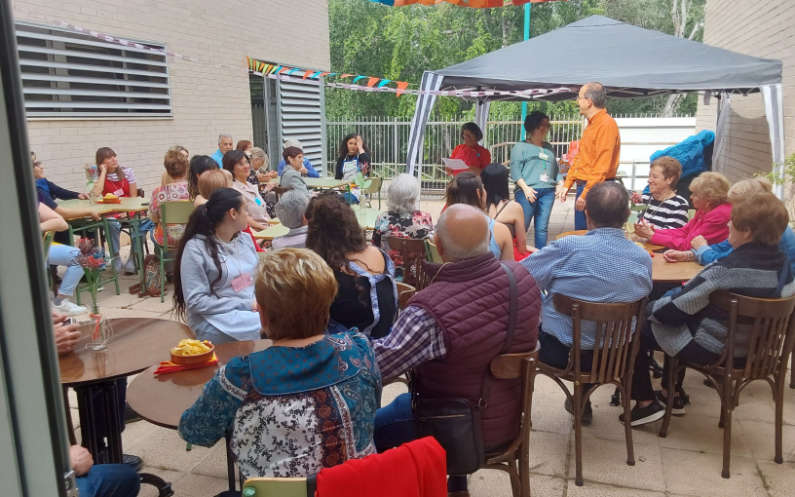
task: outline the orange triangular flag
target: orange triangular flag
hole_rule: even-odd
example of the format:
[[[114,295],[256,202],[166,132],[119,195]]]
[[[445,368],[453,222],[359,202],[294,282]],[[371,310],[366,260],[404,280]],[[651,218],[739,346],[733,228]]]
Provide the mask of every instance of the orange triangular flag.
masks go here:
[[[372,77],[368,77],[367,86],[368,87],[372,87],[381,79],[373,77]]]
[[[397,88],[396,95],[398,97],[402,94],[407,87],[409,83],[405,81],[397,81],[396,84]]]

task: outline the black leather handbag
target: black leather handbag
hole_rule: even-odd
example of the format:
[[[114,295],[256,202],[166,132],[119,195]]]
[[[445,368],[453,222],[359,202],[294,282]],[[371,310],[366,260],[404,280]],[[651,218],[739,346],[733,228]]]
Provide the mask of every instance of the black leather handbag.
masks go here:
[[[412,383],[412,407],[417,430],[419,436],[433,436],[445,450],[447,455],[447,473],[451,475],[463,475],[473,473],[485,463],[485,450],[482,431],[481,414],[487,405],[491,374],[487,368],[482,380],[480,398],[475,406],[466,398],[424,398],[418,395]],[[509,323],[501,354],[510,350],[516,320],[517,306],[517,288],[514,274],[507,266],[501,263],[501,266],[508,276],[510,284]]]

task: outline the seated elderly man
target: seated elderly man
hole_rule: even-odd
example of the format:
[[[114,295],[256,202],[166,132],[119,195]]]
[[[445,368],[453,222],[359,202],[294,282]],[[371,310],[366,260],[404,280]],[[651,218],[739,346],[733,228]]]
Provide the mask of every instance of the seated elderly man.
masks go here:
[[[634,302],[648,296],[652,287],[652,263],[648,252],[625,237],[623,227],[629,216],[628,195],[623,186],[614,182],[604,182],[594,186],[587,196],[585,210],[588,233],[583,236],[568,236],[551,243],[522,261],[541,289],[548,291],[544,298],[542,323],[539,335],[541,346],[539,360],[556,368],[566,368],[573,341],[572,319],[555,310],[553,294],[562,294],[578,299],[593,302]],[[584,370],[590,370],[593,355],[595,324],[585,322],[581,331],[582,361],[581,365]],[[591,404],[587,402],[582,424],[590,424],[592,417]],[[566,411],[573,412],[572,406],[566,401]]]
[[[644,352],[659,349],[684,361],[699,364],[710,364],[719,360],[726,344],[728,315],[710,301],[709,295],[714,291],[725,290],[752,297],[763,298],[783,298],[795,294],[795,285],[789,259],[779,246],[780,239],[788,224],[788,214],[785,205],[770,192],[751,194],[744,201],[733,203],[728,241],[734,249],[730,254],[706,267],[683,287],[667,294],[649,304],[649,325],[644,330],[633,376],[632,396],[637,402],[631,413],[631,425],[637,426],[660,419],[665,414],[662,402],[666,400],[669,390],[653,391],[649,374],[649,354]],[[748,326],[740,325],[735,336],[735,357],[740,358],[747,356]],[[679,376],[674,395],[674,414],[685,415],[681,384],[684,376]]]
[[[534,348],[537,340],[540,294],[531,276],[518,263],[498,261],[489,250],[488,220],[481,210],[464,204],[455,204],[446,209],[439,220],[435,234],[435,240],[440,254],[445,263],[439,267],[430,285],[416,294],[394,324],[390,335],[372,342],[383,378],[390,379],[412,368],[416,377],[414,394],[424,398],[465,398],[477,406],[483,380],[489,375],[488,367],[491,360],[501,352],[506,341],[509,317],[510,287],[509,270],[515,278],[518,302],[515,328],[507,352],[524,352]],[[481,414],[484,443],[487,450],[501,446],[515,437],[519,428],[520,391],[518,382],[489,379],[491,386],[487,406]],[[412,416],[410,394],[402,394],[393,403],[377,411],[375,441],[379,452],[417,437]],[[457,475],[450,478],[448,485],[450,492],[466,492],[466,475]]]
[[[305,248],[308,227],[305,214],[309,201],[309,197],[303,192],[299,190],[290,190],[282,195],[279,201],[275,207],[275,213],[282,225],[286,226],[289,230],[287,234],[274,238],[272,242],[272,249],[291,248]]]

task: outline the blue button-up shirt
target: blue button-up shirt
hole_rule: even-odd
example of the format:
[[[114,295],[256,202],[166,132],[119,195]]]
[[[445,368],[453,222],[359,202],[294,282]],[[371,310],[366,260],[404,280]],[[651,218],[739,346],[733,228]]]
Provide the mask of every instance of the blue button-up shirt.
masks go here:
[[[220,169],[221,168],[224,167],[222,163],[224,154],[219,150],[221,149],[217,149],[215,153],[211,156],[215,161],[218,165]]]
[[[314,169],[309,159],[305,158],[303,160],[303,165],[307,170],[307,177],[316,178],[320,176],[317,170]],[[278,175],[282,176],[286,163],[284,159],[281,159],[277,167]]]
[[[545,333],[555,336],[562,344],[569,346],[573,344],[571,318],[556,311],[552,296],[558,293],[577,299],[594,302],[632,302],[642,299],[650,293],[652,286],[652,263],[648,252],[625,237],[623,230],[616,228],[596,228],[582,236],[572,235],[552,242],[522,261],[544,294],[542,308],[542,328]],[[581,349],[590,350],[594,348],[595,323],[584,321],[581,332]]]

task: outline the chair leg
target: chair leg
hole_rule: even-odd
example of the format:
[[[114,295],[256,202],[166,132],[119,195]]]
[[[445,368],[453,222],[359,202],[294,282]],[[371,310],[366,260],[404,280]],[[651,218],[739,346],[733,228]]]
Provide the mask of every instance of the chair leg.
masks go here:
[[[627,449],[627,464],[631,466],[635,466],[634,450],[634,446],[632,438],[631,416],[630,401],[630,388],[626,383],[623,389],[622,401],[624,409],[625,438]]]
[[[513,497],[520,497],[522,489],[517,468],[517,461],[515,460],[507,463],[507,468],[510,479],[512,489],[512,493]]]
[[[666,354],[665,360],[669,365],[668,372],[666,376],[667,392],[668,392],[665,413],[662,425],[658,434],[659,437],[666,438],[669,427],[672,414],[674,394],[671,387],[674,383],[674,377],[678,368],[678,361],[674,358],[668,357]]]
[[[775,396],[774,400],[775,404],[775,423],[774,427],[775,431],[775,454],[774,461],[778,464],[783,464],[782,449],[782,435],[783,413],[784,380],[783,374],[776,383],[774,388]]]
[[[723,466],[721,476],[724,478],[730,478],[731,439],[732,429],[732,422],[733,400],[730,394],[731,377],[723,377],[723,395],[721,401],[721,418],[723,421],[724,434],[723,447]]]
[[[789,386],[791,389],[795,389],[795,352],[794,350],[791,354],[790,369],[790,381]]]
[[[575,383],[573,396],[575,433],[575,462],[576,466],[575,483],[578,487],[583,485],[582,466],[582,441],[581,437],[582,419],[583,410],[582,405],[582,385]]]
[[[530,489],[529,464],[530,466],[529,455],[529,440],[523,440],[522,445],[519,450],[519,474],[521,490],[521,497],[530,497],[531,492]]]

